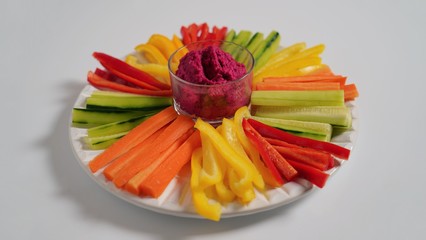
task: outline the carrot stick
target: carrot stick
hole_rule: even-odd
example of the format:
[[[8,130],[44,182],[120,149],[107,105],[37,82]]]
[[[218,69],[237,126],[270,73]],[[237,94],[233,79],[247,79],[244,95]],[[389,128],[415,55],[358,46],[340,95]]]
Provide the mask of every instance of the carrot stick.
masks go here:
[[[153,143],[151,148],[148,154],[143,151],[138,152],[134,154],[130,155],[122,156],[128,158],[126,165],[118,173],[113,179],[113,183],[118,187],[122,187],[136,174],[140,171],[148,166],[164,151],[168,148],[180,137],[190,129],[194,127],[194,122],[191,118],[181,115],[179,115],[157,138]]]
[[[256,85],[257,90],[339,90],[340,88],[340,84],[336,82],[327,82],[320,81],[316,82],[285,82],[281,83],[267,82],[261,82]]]
[[[344,85],[343,89],[344,91],[344,100],[347,101],[353,100],[360,95],[355,84],[353,83],[351,84]]]
[[[263,82],[275,83],[292,82],[337,82],[339,83],[341,88],[345,85],[347,77],[342,76],[338,75],[329,76],[317,75],[303,75],[305,76],[301,76],[281,77],[267,77],[263,79]]]
[[[329,163],[332,158],[331,154],[307,148],[291,148],[279,146],[274,146],[274,147],[284,158],[298,162],[300,162],[316,168],[323,171],[328,169]]]
[[[139,143],[143,141],[155,132],[176,118],[177,114],[172,106],[167,108],[149,118],[133,129],[127,134],[89,162],[89,168],[93,173],[104,167],[115,159],[135,146]]]
[[[171,181],[179,172],[184,165],[190,161],[193,151],[197,148],[201,146],[200,136],[198,131],[190,131],[191,135],[186,139],[184,143],[180,143],[178,149],[174,151],[174,153],[163,159],[157,159],[156,163],[151,164],[151,166],[145,170],[140,172],[131,179],[126,185],[126,189],[133,193],[147,195],[156,198],[160,196]]]
[[[104,176],[109,180],[113,180],[113,179],[118,173],[126,164],[131,158],[126,156],[132,156],[138,153],[142,155],[143,154],[147,154],[152,149],[153,145],[153,143],[164,130],[167,127],[165,126],[159,130],[140,143],[130,150],[119,157],[106,167],[103,171]]]

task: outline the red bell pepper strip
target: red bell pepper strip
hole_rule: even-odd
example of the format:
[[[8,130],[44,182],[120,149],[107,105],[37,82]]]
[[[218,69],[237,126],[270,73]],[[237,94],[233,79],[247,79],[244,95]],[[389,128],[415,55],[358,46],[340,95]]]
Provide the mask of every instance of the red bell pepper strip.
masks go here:
[[[207,39],[209,32],[209,27],[207,23],[204,23],[199,26],[199,32],[200,32],[198,37],[198,41],[200,41],[207,40]]]
[[[293,144],[299,145],[299,146],[311,148],[328,152],[337,157],[346,160],[348,159],[350,154],[350,150],[346,148],[339,146],[329,142],[325,142],[293,135],[282,130],[280,130],[262,123],[253,119],[248,119],[248,122],[264,137],[273,138],[277,139]]]
[[[132,83],[119,78],[108,71],[97,68],[94,74],[100,77],[109,81],[113,82],[130,87],[140,89],[144,89]]]
[[[93,72],[89,71],[87,77],[88,82],[93,86],[101,90],[114,90],[122,92],[132,93],[137,94],[155,96],[171,96],[171,90],[153,90],[137,88],[132,87],[128,86],[112,81],[106,79],[101,77]]]
[[[223,27],[220,29],[218,29],[218,31],[216,35],[216,39],[219,40],[224,40],[225,37],[228,29],[226,28],[228,27]]]
[[[332,158],[331,154],[325,152],[307,148],[291,148],[279,146],[273,146],[285,159],[295,161],[306,164],[322,171],[328,170],[330,158]]]
[[[103,53],[98,52],[94,52],[93,55],[105,68],[113,74],[122,79],[130,82],[143,88],[154,90],[166,90],[171,89],[169,85],[162,83],[147,73],[135,68],[123,61]]]
[[[191,37],[189,36],[189,32],[187,27],[183,26],[182,25],[181,30],[182,40],[183,44],[187,45],[188,44],[191,42]]]
[[[199,26],[198,28],[197,24],[193,23],[194,24],[189,25],[188,30],[189,35],[191,40],[191,42],[195,42],[198,41],[198,32]]]
[[[290,181],[297,176],[297,172],[273,147],[273,146],[268,143],[250,124],[246,119],[243,119],[242,125],[245,133],[248,138],[256,148],[259,152],[265,164],[269,169],[273,175],[276,180],[280,183],[284,183],[284,179],[280,176],[282,175],[286,180]]]
[[[299,175],[298,176],[305,179],[309,181],[320,188],[323,188],[328,179],[329,175],[326,173],[322,171],[310,166],[296,161],[288,160],[288,161],[297,171]]]
[[[302,147],[297,145],[288,143],[280,140],[278,139],[271,138],[265,137],[265,138],[271,145],[276,146],[280,146],[290,148],[302,148]]]

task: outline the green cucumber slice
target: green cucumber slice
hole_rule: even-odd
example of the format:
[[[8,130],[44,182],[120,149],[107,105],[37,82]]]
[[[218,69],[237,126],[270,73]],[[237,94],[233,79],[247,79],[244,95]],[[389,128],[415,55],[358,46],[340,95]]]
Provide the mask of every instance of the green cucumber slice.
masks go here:
[[[320,91],[253,91],[251,97],[251,101],[252,105],[269,106],[344,106],[344,90],[322,90]]]
[[[274,53],[275,53],[278,48],[280,43],[281,37],[279,33],[275,31],[272,31],[267,37],[264,41],[264,44],[261,43],[254,53],[254,57],[256,62],[254,70],[255,72],[258,68],[259,69],[265,65],[272,55]]]
[[[73,108],[72,113],[72,124],[74,127],[85,128],[89,128],[98,126],[110,123],[115,122],[131,119],[137,117],[150,116],[158,112],[159,110],[135,111],[108,110],[102,109],[93,109]]]
[[[307,121],[314,122],[327,123],[333,125],[333,127],[338,126],[346,127],[350,127],[352,121],[352,117],[351,112],[349,108],[345,106],[294,106],[290,107],[282,106],[257,106],[253,108],[254,116],[292,120]]]
[[[129,131],[150,117],[151,116],[144,116],[140,117],[132,118],[131,119],[120,121],[110,123],[90,128],[87,131],[89,139],[90,138],[105,136],[116,134]]]
[[[142,95],[130,94],[114,92],[104,91],[94,91],[91,96],[86,99],[86,108],[91,109],[103,109],[136,110],[142,110],[163,108],[171,105],[172,99],[169,97],[146,96]]]
[[[97,137],[84,137],[84,141],[89,148],[89,149],[94,150],[100,150],[108,148],[110,146],[118,140],[128,133],[129,132],[121,132],[123,133],[118,133],[113,135]]]

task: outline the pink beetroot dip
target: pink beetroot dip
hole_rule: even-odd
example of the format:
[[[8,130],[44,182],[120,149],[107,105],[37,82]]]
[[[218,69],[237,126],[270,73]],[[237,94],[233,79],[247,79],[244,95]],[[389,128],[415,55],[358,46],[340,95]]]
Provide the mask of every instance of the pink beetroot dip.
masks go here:
[[[221,84],[241,78],[247,71],[245,67],[242,63],[236,62],[230,54],[222,50],[216,46],[210,46],[202,50],[197,50],[191,51],[181,59],[176,75],[182,79],[191,83],[208,85]]]
[[[176,75],[181,79],[193,84],[180,84],[176,86],[172,86],[174,92],[175,100],[181,109],[189,115],[206,119],[220,119],[224,117],[232,117],[236,110],[242,106],[248,105],[250,101],[252,74],[246,75],[247,71],[245,65],[234,60],[232,56],[217,46],[209,46],[201,50],[194,50],[187,53],[180,61]]]

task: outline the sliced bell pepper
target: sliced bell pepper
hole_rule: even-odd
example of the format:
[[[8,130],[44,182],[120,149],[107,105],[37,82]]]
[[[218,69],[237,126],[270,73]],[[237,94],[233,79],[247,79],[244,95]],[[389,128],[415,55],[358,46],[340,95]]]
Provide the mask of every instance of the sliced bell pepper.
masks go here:
[[[211,202],[207,196],[204,188],[200,184],[200,178],[201,164],[203,156],[202,149],[198,148],[193,152],[191,160],[191,176],[190,183],[192,194],[192,200],[196,211],[202,216],[208,219],[215,221],[219,221],[222,211],[220,203],[216,202]]]
[[[128,55],[125,60],[128,64],[149,74],[154,77],[159,81],[165,84],[170,85],[170,77],[167,65],[163,65],[154,63],[140,63],[135,55]]]
[[[204,23],[199,26],[199,32],[200,32],[197,40],[200,41],[207,40],[207,39],[209,32],[209,27],[207,23]]]
[[[271,171],[275,178],[280,182],[284,182],[280,175],[281,174],[285,179],[285,180],[290,181],[294,179],[297,175],[297,171],[276,151],[271,144],[268,143],[265,138],[264,138],[251,126],[247,119],[243,119],[243,128],[247,136],[259,151],[261,156],[265,163]]]
[[[165,59],[169,59],[169,58],[172,54],[177,48],[173,42],[167,37],[161,34],[152,34],[148,41],[148,44],[150,44],[156,47],[162,54],[165,58]]]
[[[171,90],[153,90],[137,88],[128,86],[112,81],[106,79],[90,71],[89,70],[87,77],[88,82],[93,86],[101,90],[113,90],[130,93],[146,95],[157,96],[171,96],[172,93]]]
[[[223,180],[223,174],[221,166],[219,157],[211,142],[210,143],[209,138],[204,132],[200,132],[201,139],[202,145],[202,167],[200,171],[200,181],[199,185],[203,188],[207,188],[208,187],[216,184]]]
[[[250,124],[255,129],[264,137],[272,138],[277,139],[293,144],[299,145],[299,146],[311,148],[328,152],[335,156],[344,160],[348,159],[350,154],[350,150],[346,148],[337,145],[329,142],[325,142],[293,135],[282,130],[280,130],[262,123],[253,119],[249,119],[247,120]]]
[[[140,44],[137,46],[135,48],[136,51],[144,56],[144,57],[148,62],[153,63],[165,65],[167,65],[167,60],[158,48],[152,45],[153,44],[143,43],[145,44]]]
[[[238,192],[245,192],[245,190],[253,187],[252,183],[255,175],[251,166],[246,164],[246,159],[242,158],[231,146],[220,134],[213,126],[207,123],[200,119],[197,119],[194,127],[198,129],[201,134],[206,134],[216,150],[218,151],[221,156],[226,162],[234,170],[241,180],[238,183],[239,187]]]
[[[135,68],[123,61],[103,53],[98,52],[94,52],[93,55],[105,68],[113,74],[122,79],[135,84],[143,88],[154,90],[167,90],[171,87],[167,85],[160,82],[150,75],[140,70]]]
[[[189,36],[189,32],[187,27],[183,26],[182,25],[181,30],[182,40],[183,44],[187,45],[188,44],[191,42],[191,37]]]
[[[329,174],[326,173],[313,167],[296,161],[288,160],[291,165],[298,171],[299,177],[303,178],[309,181],[320,188],[323,188],[328,180]]]
[[[234,115],[234,120],[236,133],[240,143],[243,147],[246,152],[253,163],[262,176],[265,183],[273,187],[279,187],[284,183],[279,183],[268,168],[260,158],[259,152],[250,141],[245,134],[242,125],[242,120],[246,117],[250,117],[250,113],[247,107],[245,106],[238,109]]]

